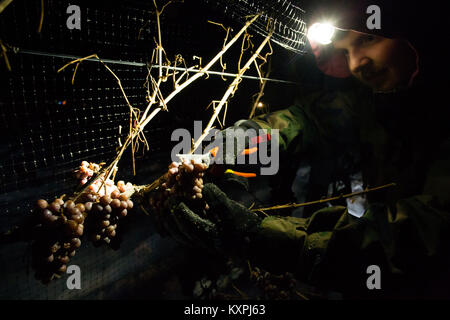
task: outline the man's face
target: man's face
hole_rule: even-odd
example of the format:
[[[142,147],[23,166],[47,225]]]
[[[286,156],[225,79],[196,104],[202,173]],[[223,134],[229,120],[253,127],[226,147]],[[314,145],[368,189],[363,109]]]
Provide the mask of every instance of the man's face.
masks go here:
[[[377,91],[388,91],[407,85],[416,69],[416,56],[415,52],[407,42],[402,40],[397,40],[361,33],[354,31],[345,31],[338,40],[334,40],[333,44],[336,49],[342,50],[346,57],[350,72],[358,79],[365,84]]]

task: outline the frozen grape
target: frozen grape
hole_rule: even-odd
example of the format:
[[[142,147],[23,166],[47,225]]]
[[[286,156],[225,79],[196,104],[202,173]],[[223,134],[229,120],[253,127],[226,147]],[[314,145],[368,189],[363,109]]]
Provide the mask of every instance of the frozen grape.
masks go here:
[[[134,205],[133,201],[129,200],[127,200],[127,209],[132,209]]]
[[[50,210],[46,209],[44,209],[41,213],[41,217],[44,222],[50,222],[53,216],[53,214]]]
[[[126,191],[125,184],[125,182],[123,181],[118,181],[117,186],[119,191],[122,193]]]
[[[58,261],[64,264],[65,264],[69,262],[69,258],[68,256],[65,256],[61,257],[57,260],[60,260]]]
[[[58,202],[54,201],[56,202],[52,202],[49,206],[49,208],[52,212],[57,213],[58,213],[61,207],[61,206]]]
[[[66,232],[68,235],[72,234],[76,232],[78,228],[78,223],[76,221],[72,220],[68,220],[65,224]]]
[[[89,211],[87,212],[91,211],[93,204],[92,202],[87,202],[84,204],[85,210],[85,211]]]
[[[95,202],[96,198],[96,196],[95,195],[91,193],[87,193],[86,195],[85,193],[85,199],[89,202]]]
[[[52,253],[56,253],[60,248],[61,247],[57,244],[55,244],[50,247]]]
[[[121,201],[121,203],[120,207],[123,209],[127,209],[128,208],[128,204],[127,201]]]
[[[122,209],[124,210],[120,211],[120,216],[122,217],[126,217],[128,213],[127,209]]]
[[[37,201],[37,207],[41,209],[46,209],[48,206],[48,202],[46,200],[42,199],[41,199]]]
[[[81,212],[85,212],[86,209],[84,204],[82,203],[78,203],[77,205],[76,203],[76,208]]]
[[[119,200],[123,201],[127,201],[128,200],[128,196],[126,194],[122,194],[119,196]]]
[[[78,224],[76,231],[75,229],[75,234],[79,236],[82,236],[84,231],[84,225],[82,224]]]
[[[61,273],[65,273],[67,269],[67,266],[64,264],[60,266],[57,271]]]
[[[74,207],[72,207],[67,210],[69,215],[73,216],[81,214],[81,212],[78,208]]]
[[[68,209],[75,207],[75,203],[71,200],[67,200],[69,201],[65,202],[64,207]]]
[[[110,221],[108,220],[103,220],[101,223],[102,226],[104,227],[108,227],[110,225]]]
[[[93,208],[94,210],[99,212],[103,211],[103,208],[100,204],[96,203],[94,205],[93,203]]]
[[[72,217],[72,221],[73,220],[80,224],[84,222],[84,216],[80,213],[81,214],[72,215],[71,219]]]
[[[104,214],[110,214],[112,212],[112,208],[109,204],[105,206],[104,207]]]
[[[71,242],[71,247],[74,248],[79,248],[81,245],[81,240],[78,238],[72,238],[70,244]]]
[[[111,198],[108,196],[106,195],[100,198],[100,203],[104,206],[109,205],[111,201]]]
[[[113,209],[116,209],[120,207],[121,205],[121,201],[118,199],[113,199],[110,204]]]
[[[111,194],[111,198],[114,199],[120,198],[119,197],[120,195],[120,191],[118,190],[114,190]]]

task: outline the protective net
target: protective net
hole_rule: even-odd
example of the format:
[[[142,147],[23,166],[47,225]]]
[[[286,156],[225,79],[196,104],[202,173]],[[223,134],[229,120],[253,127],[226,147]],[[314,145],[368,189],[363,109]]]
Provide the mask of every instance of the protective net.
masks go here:
[[[47,1],[44,6],[47,10],[46,20],[41,34],[30,34],[28,30],[36,30],[35,17],[40,5],[26,7],[24,1],[16,1],[2,16],[3,41],[20,49],[16,55],[10,56],[13,72],[3,75],[1,110],[2,126],[8,134],[5,142],[2,146],[0,204],[5,210],[2,214],[8,214],[11,210],[26,211],[30,203],[25,200],[36,194],[36,187],[43,196],[67,192],[75,187],[71,169],[76,168],[83,159],[94,162],[108,161],[114,156],[119,137],[123,138],[128,129],[128,108],[114,79],[100,64],[89,62],[82,64],[72,87],[72,72],[57,73],[58,69],[70,60],[54,56],[60,54],[83,55],[88,49],[106,57],[122,58],[143,63],[151,55],[150,47],[139,47],[140,41],[146,42],[144,32],[141,41],[135,40],[141,28],[150,19],[152,11],[131,10],[125,14],[116,14],[93,8],[83,8],[83,26],[81,30],[68,30],[66,26],[66,2]],[[146,68],[132,65],[116,64],[113,69],[121,79],[131,103],[137,105],[145,103],[145,97],[142,93],[147,72]],[[160,147],[156,138],[151,148],[156,152]],[[148,133],[157,136],[163,132],[159,129]],[[122,134],[118,132],[119,125],[123,127]],[[54,12],[62,14],[53,16]]]
[[[108,6],[100,2],[94,3],[43,0],[44,16],[41,33],[37,32],[42,10],[40,1],[16,1],[8,6],[0,17],[0,39],[7,48],[11,72],[2,65],[0,110],[1,126],[5,133],[2,137],[0,153],[0,223],[2,232],[21,222],[30,212],[37,198],[52,199],[58,195],[74,193],[78,185],[73,176],[73,171],[84,160],[95,162],[109,162],[116,154],[116,149],[129,130],[129,111],[120,89],[111,74],[99,62],[84,62],[79,68],[72,86],[72,71],[57,73],[59,68],[76,57],[97,53],[101,58],[112,59],[111,67],[120,79],[132,106],[146,104],[144,83],[147,75],[146,61],[150,60],[153,48],[154,14],[151,8],[128,3],[118,6]],[[149,254],[154,246],[164,246],[152,233],[153,228],[149,221],[142,221],[135,217],[139,222],[133,229],[133,236],[117,251],[105,248],[95,248],[86,241],[82,249],[73,260],[73,264],[81,266],[83,286],[81,290],[68,290],[64,281],[56,281],[45,287],[35,279],[31,266],[30,246],[26,243],[7,244],[0,247],[1,279],[0,297],[19,299],[41,298],[57,299],[98,296],[97,290],[131,273],[139,273],[146,264],[159,262],[157,256]],[[163,113],[157,126],[147,127],[145,134],[152,137],[149,152],[137,159],[138,176],[133,179],[138,183],[157,175],[158,167],[141,165],[150,159],[155,163],[167,164],[169,159],[158,158],[170,147],[167,143],[174,124]],[[168,23],[164,35],[170,39],[168,46],[174,46],[174,42],[179,41],[183,44],[190,40],[176,23]],[[81,30],[67,28],[66,21],[69,15],[65,12],[70,4],[78,4],[81,10]],[[128,158],[125,154],[120,176],[124,179],[132,179]]]
[[[249,28],[263,36],[268,34],[270,27],[269,20],[273,25],[273,30],[272,41],[282,47],[297,53],[305,53],[306,37],[306,24],[304,20],[305,12],[295,1],[285,0],[268,0],[264,1],[252,0],[203,0],[209,3],[217,6],[233,19],[243,22],[249,16],[261,13],[261,17]]]
[[[0,139],[0,231],[4,232],[20,222],[29,214],[38,198],[52,199],[63,194],[72,194],[77,188],[78,182],[73,177],[73,172],[83,160],[110,163],[129,131],[129,110],[115,78],[98,61],[84,61],[78,68],[72,85],[73,67],[58,73],[58,69],[70,61],[95,53],[113,69],[133,106],[147,105],[145,84],[148,73],[147,64],[151,59],[155,45],[156,25],[152,1],[126,1],[112,5],[106,1],[67,1],[43,0],[43,10],[40,1],[15,0],[0,14],[0,39],[6,48],[11,71],[7,70],[3,56],[0,62],[0,125],[4,132]],[[30,245],[24,242],[0,245],[0,297],[8,299],[51,299],[121,297],[123,288],[138,287],[143,279],[164,278],[184,260],[184,254],[171,239],[162,239],[156,234],[151,220],[143,214],[130,216],[121,231],[125,240],[116,252],[107,247],[95,248],[86,240],[71,262],[82,267],[82,290],[68,290],[64,279],[53,282],[46,286],[37,281],[31,268]],[[116,178],[142,185],[150,183],[162,173],[170,162],[171,134],[178,127],[191,128],[194,120],[210,119],[203,111],[213,97],[219,97],[224,92],[224,83],[220,76],[189,89],[189,93],[172,101],[169,113],[161,112],[153,125],[146,127],[144,133],[148,139],[150,150],[136,158],[136,176],[132,176],[130,151],[125,153],[119,165],[119,172]],[[223,31],[213,26],[209,32],[205,27],[207,17],[215,17],[210,11],[204,19],[196,19],[208,9],[192,2],[161,17],[164,48],[171,57],[180,52],[190,58],[195,55],[210,58],[222,47]],[[66,9],[71,5],[79,5],[81,12],[81,29],[70,29],[66,26],[69,14]],[[158,287],[143,289],[148,296],[158,297]],[[236,120],[248,114],[247,109],[236,110]],[[239,92],[246,92],[245,97],[251,96],[255,91],[247,92],[243,83]],[[43,12],[42,29],[37,33]],[[239,94],[235,98],[238,105]]]

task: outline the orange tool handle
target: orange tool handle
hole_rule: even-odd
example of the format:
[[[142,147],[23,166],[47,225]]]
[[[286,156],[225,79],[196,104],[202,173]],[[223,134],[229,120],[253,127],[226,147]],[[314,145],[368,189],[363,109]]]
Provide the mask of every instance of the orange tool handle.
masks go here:
[[[244,149],[241,153],[241,155],[245,155],[254,154],[252,153],[257,152],[258,148],[256,147],[252,147],[254,148]]]
[[[248,178],[256,177],[256,174],[254,173],[250,173],[240,172],[229,169],[228,169],[224,172],[227,173],[231,173],[236,175],[239,176],[243,177]]]

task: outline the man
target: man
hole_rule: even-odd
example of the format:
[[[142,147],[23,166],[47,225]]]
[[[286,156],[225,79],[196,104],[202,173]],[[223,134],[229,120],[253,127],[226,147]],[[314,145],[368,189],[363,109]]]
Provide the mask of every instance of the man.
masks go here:
[[[325,206],[317,210],[308,218],[261,216],[232,200],[214,184],[206,184],[202,192],[212,213],[208,218],[202,218],[178,199],[169,199],[165,225],[171,224],[170,233],[195,245],[203,246],[224,254],[245,256],[255,263],[280,272],[293,271],[300,279],[321,287],[341,292],[347,297],[381,296],[386,297],[449,297],[448,257],[450,222],[450,204],[448,194],[450,187],[450,141],[441,123],[440,109],[428,105],[433,88],[425,79],[421,67],[421,45],[402,38],[381,36],[377,30],[369,30],[366,23],[356,23],[351,27],[341,25],[330,45],[324,46],[310,41],[319,67],[325,74],[337,77],[353,76],[364,85],[351,91],[318,92],[302,98],[296,105],[284,110],[237,122],[233,128],[280,129],[280,150],[291,157],[304,160],[311,165],[311,181],[308,192],[323,196],[330,185],[335,187],[335,194],[341,191],[333,181],[341,180],[354,192],[354,181],[360,181],[360,189],[395,183],[396,187],[370,193],[358,199],[360,206],[352,206],[352,200],[347,201],[347,206]],[[376,266],[381,272],[381,287],[376,290],[368,284],[370,266]],[[351,7],[359,19],[347,14],[345,22],[364,21],[360,17],[368,17],[361,0],[359,6]],[[339,7],[334,11],[343,14],[351,10]]]
[[[344,55],[346,60],[341,62],[346,65],[341,69],[350,71],[353,76],[364,84],[372,88],[376,92],[387,92],[411,86],[418,71],[418,58],[417,53],[414,48],[408,41],[401,39],[392,39],[365,33],[359,32],[352,30],[346,31],[337,31],[341,34],[334,39],[333,44],[335,55]]]

